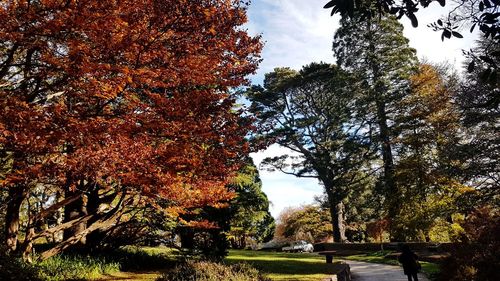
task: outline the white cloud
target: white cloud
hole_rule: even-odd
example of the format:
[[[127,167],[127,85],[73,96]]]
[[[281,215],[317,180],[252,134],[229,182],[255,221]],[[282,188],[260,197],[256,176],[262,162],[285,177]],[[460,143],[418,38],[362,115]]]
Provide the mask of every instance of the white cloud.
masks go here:
[[[295,69],[299,69],[304,65],[316,61],[334,62],[331,46],[335,27],[338,26],[338,18],[332,18],[327,10],[322,9],[322,1],[294,0],[255,0],[251,5],[249,11],[249,21],[248,28],[251,34],[262,34],[265,45],[262,56],[264,58],[257,75],[252,79],[256,82],[261,82],[265,73],[272,71],[276,67],[283,67],[287,66]]]

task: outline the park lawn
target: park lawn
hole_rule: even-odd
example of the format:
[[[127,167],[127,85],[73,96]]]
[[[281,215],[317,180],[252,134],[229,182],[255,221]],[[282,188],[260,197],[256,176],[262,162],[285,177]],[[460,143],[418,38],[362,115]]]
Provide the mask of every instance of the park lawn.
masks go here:
[[[231,263],[244,262],[252,265],[264,273],[274,281],[317,281],[335,273],[338,268],[337,264],[326,264],[324,257],[316,254],[298,253],[296,254],[261,251],[241,250],[230,250],[226,262]]]
[[[375,252],[367,254],[354,255],[343,257],[343,259],[375,263],[394,265],[400,266],[399,262],[394,259],[384,258],[390,252],[384,251],[378,251],[380,252]],[[422,268],[422,272],[432,280],[433,280],[435,276],[439,273],[439,265],[435,263],[420,261]]]

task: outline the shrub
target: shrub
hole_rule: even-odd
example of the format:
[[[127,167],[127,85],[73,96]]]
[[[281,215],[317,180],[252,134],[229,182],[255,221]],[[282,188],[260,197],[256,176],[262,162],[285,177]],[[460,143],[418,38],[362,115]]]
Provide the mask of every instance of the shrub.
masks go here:
[[[7,255],[5,249],[0,248],[0,280],[7,281],[34,281],[43,280],[38,277],[36,268],[24,262],[19,258]]]
[[[187,262],[178,266],[173,270],[164,274],[155,281],[217,281],[221,280],[232,281],[268,281],[272,280],[263,275],[256,269],[247,264],[243,264],[227,265],[219,263],[207,262]]]
[[[98,278],[101,274],[109,274],[120,270],[120,263],[109,261],[102,257],[96,257],[72,255],[62,255],[60,256],[56,256],[36,264],[39,271],[39,276],[44,280],[50,281],[75,280],[85,280]]]
[[[500,280],[500,251],[500,215],[496,212],[484,208],[476,211],[467,219],[463,226],[465,231],[459,242],[451,252],[451,257],[442,264],[441,273],[438,279],[443,281],[454,280],[469,280],[492,281]]]
[[[50,281],[69,280],[85,280],[98,278],[104,274],[109,274],[120,271],[145,270],[151,270],[162,269],[168,267],[173,267],[175,262],[173,257],[163,253],[149,251],[136,247],[128,246],[116,250],[112,250],[104,252],[95,252],[90,255],[86,255],[75,252],[56,256],[36,264],[39,276],[44,280]]]
[[[151,270],[162,269],[168,267],[172,267],[176,264],[174,253],[167,254],[163,252],[159,251],[149,251],[142,248],[131,246],[127,246],[114,251],[109,252],[102,254],[107,260],[111,260],[116,262],[120,264],[120,270],[124,271],[141,270]]]

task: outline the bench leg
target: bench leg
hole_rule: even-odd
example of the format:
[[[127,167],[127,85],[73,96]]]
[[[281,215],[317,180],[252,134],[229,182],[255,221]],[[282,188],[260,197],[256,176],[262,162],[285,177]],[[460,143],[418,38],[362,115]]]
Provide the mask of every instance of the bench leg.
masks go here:
[[[326,255],[326,263],[327,263],[331,264],[333,261],[333,255]]]

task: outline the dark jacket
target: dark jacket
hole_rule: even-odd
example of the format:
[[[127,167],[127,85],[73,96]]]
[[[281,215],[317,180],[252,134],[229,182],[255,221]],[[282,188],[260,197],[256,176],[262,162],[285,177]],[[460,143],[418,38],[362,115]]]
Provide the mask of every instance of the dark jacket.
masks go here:
[[[420,267],[418,263],[418,256],[414,253],[410,251],[403,251],[403,253],[399,256],[398,260],[402,265],[404,270],[404,274],[407,275],[415,274],[419,271]]]

